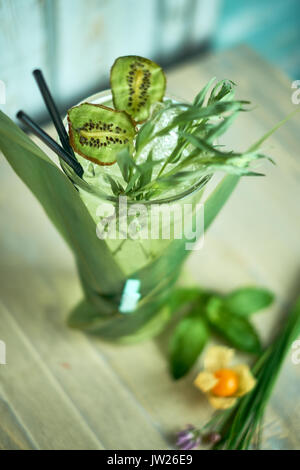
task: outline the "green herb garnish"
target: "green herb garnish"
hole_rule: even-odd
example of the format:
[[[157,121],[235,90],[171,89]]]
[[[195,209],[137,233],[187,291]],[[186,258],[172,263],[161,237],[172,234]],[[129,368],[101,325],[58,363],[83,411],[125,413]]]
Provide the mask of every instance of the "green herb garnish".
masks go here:
[[[245,175],[262,175],[250,169],[253,162],[267,157],[260,152],[259,148],[262,143],[275,129],[272,130],[244,152],[236,152],[224,149],[217,140],[226,132],[240,112],[247,110],[248,101],[234,100],[234,83],[229,80],[222,80],[214,85],[214,78],[199,92],[191,104],[174,102],[166,99],[161,104],[165,89],[165,77],[160,67],[147,59],[136,56],[118,57],[113,66],[111,72],[111,83],[113,99],[116,110],[97,105],[84,104],[69,110],[70,138],[73,149],[82,156],[99,164],[111,164],[116,161],[119,167],[124,181],[118,176],[111,176],[107,178],[114,196],[126,195],[132,200],[147,200],[165,194],[182,182],[186,188],[199,187],[207,182],[217,170],[240,176]],[[154,150],[170,135],[175,136],[174,145],[167,154],[163,149],[159,158]],[[117,126],[122,135],[121,141],[115,140],[119,137],[109,135],[111,128],[102,128],[102,122],[107,126]],[[139,122],[148,119],[139,127],[136,134],[130,117]]]
[[[195,288],[181,288],[175,292],[169,302],[170,309],[174,314],[184,307],[184,315],[179,320],[171,336],[170,343],[170,368],[173,378],[178,379],[188,373],[202,352],[212,333],[222,337],[228,343],[235,348],[248,353],[257,354],[261,353],[261,346],[258,334],[248,317],[253,314],[269,306],[273,302],[274,296],[268,289],[254,287],[247,287],[236,290],[225,296]]]

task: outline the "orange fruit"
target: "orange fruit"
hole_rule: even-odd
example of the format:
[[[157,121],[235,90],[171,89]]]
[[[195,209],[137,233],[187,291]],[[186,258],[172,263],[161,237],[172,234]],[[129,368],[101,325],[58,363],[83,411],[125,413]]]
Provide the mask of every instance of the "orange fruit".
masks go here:
[[[213,373],[218,380],[218,382],[211,391],[215,395],[221,397],[229,397],[233,395],[237,390],[239,385],[239,381],[238,376],[233,370],[229,369],[221,369]]]

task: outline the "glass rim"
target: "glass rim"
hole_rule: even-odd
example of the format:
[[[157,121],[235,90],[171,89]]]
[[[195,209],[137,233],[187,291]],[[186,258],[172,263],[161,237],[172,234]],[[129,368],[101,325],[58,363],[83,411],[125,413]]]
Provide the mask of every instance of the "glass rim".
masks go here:
[[[164,204],[179,201],[192,195],[199,190],[204,187],[207,182],[211,179],[212,175],[208,175],[200,179],[188,189],[186,189],[172,196],[166,197],[162,196],[162,198],[145,200],[144,199],[138,200],[132,200],[125,194],[120,196],[127,198],[127,204],[131,205],[136,204],[150,205],[159,204]],[[78,188],[95,196],[104,201],[118,203],[119,197],[102,193],[98,191],[96,187],[86,182],[83,184],[81,179],[77,175],[73,179],[75,184]],[[107,89],[100,92],[95,93],[74,105],[77,106],[85,102],[99,104],[105,104],[105,102],[112,99],[112,94],[110,89]],[[165,98],[180,102],[183,102],[172,94],[168,94]],[[65,117],[63,121],[66,128],[67,126],[67,117]],[[63,161],[61,163],[65,169],[67,168]]]

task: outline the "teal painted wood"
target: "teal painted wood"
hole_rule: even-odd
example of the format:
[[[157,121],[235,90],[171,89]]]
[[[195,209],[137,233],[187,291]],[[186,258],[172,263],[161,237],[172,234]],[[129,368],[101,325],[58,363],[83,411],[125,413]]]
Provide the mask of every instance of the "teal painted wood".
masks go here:
[[[43,0],[43,4],[44,34],[47,42],[46,55],[45,60],[48,66],[48,80],[51,87],[52,92],[55,96],[58,92],[58,64],[57,60],[58,54],[59,40],[57,26],[57,20],[58,4],[57,0]]]
[[[0,79],[6,84],[6,103],[0,107],[5,112],[14,115],[17,110],[22,107],[34,114],[38,113],[41,106],[40,97],[31,75],[31,70],[38,66],[42,67],[48,76],[49,66],[47,62],[47,41],[44,24],[45,20],[44,15],[44,2],[36,0],[19,0],[9,1],[5,0],[0,2],[0,48],[1,52],[0,71]]]
[[[295,0],[254,0],[250,2],[247,0],[237,0],[225,1],[223,0],[218,21],[218,26],[215,33],[214,40],[215,48],[220,49],[227,48],[242,42],[251,46],[268,59],[285,71],[291,77],[299,78],[300,72],[300,2]]]
[[[157,10],[157,18],[155,40],[157,45],[155,55],[168,62],[175,58],[178,54],[183,55],[185,51],[193,50],[198,44],[198,46],[211,36],[215,28],[220,2],[219,0],[178,0],[175,2],[172,0],[156,0]]]
[[[34,116],[45,113],[45,109],[31,74],[34,68],[42,68],[56,99],[64,110],[67,103],[77,102],[93,90],[100,90],[108,81],[110,68],[116,57],[129,54],[141,55],[154,59],[169,60],[188,48],[201,44],[211,33],[216,19],[218,0],[126,0],[1,0],[0,5],[0,20],[1,24],[0,39],[1,60],[0,67],[0,79],[7,84],[7,102],[0,108],[12,118],[21,107]]]
[[[1,53],[0,78],[6,85],[7,99],[5,104],[0,105],[2,110],[13,117],[19,108],[23,108],[35,116],[45,113],[45,109],[31,74],[32,70],[37,67],[42,68],[56,98],[63,107],[82,98],[92,90],[98,90],[108,81],[110,65],[118,55],[137,54],[166,61],[173,60],[178,54],[200,45],[214,33],[215,48],[223,48],[245,41],[292,76],[299,79],[300,69],[300,3],[296,0],[255,0],[251,2],[244,0],[232,0],[228,2],[217,0],[116,0],[1,0],[0,5],[0,47]]]

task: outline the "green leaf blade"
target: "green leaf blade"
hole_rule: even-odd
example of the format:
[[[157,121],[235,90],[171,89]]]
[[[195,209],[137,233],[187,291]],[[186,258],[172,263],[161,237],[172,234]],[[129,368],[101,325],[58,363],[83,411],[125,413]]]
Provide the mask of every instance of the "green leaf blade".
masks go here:
[[[136,152],[140,152],[150,141],[154,131],[155,126],[154,122],[150,120],[143,124],[139,131],[137,135],[135,147],[136,147]]]
[[[274,294],[267,289],[255,287],[245,287],[234,291],[229,294],[224,298],[223,303],[225,309],[236,315],[245,317],[250,315],[262,309],[266,308],[271,305],[274,299]]]
[[[225,338],[233,347],[242,351],[254,354],[259,354],[262,349],[259,337],[255,329],[247,319],[233,314],[225,310],[222,304],[222,299],[215,297],[208,304],[206,311],[207,318],[211,327],[219,334]]]
[[[118,292],[123,282],[123,274],[112,258],[104,241],[96,237],[96,226],[75,188],[67,177],[34,142],[11,121],[4,113],[0,112],[0,148],[9,163],[16,173],[34,194],[50,219],[61,234],[72,250],[83,275],[95,293],[99,293],[101,284],[101,293],[106,293]]]
[[[213,77],[200,91],[196,96],[194,99],[193,104],[194,105],[200,107],[202,107],[204,103],[206,95],[207,95],[208,91],[217,78]]]
[[[209,331],[206,322],[197,314],[190,314],[182,319],[176,327],[171,339],[170,348],[170,356],[171,374],[175,380],[179,379],[185,375],[192,367],[205,346],[209,337]]]

